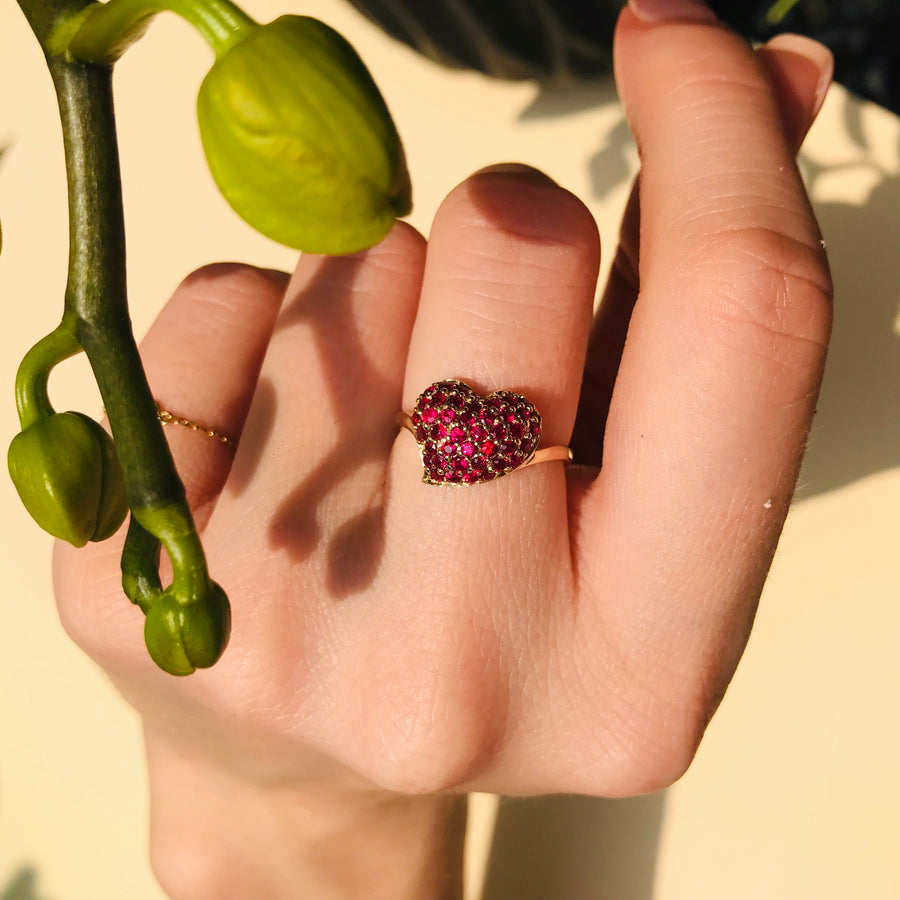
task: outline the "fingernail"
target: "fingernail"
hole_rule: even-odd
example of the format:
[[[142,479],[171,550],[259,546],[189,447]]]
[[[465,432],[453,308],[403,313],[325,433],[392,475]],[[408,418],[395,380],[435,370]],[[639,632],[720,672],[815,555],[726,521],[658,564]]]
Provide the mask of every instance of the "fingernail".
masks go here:
[[[813,119],[821,107],[833,78],[834,70],[834,57],[828,48],[816,40],[798,34],[784,33],[772,38],[764,45],[766,49],[772,49],[780,53],[787,53],[800,58],[808,64],[810,84],[815,83],[813,91],[814,100]]]
[[[676,21],[703,23],[717,23],[717,17],[703,0],[629,0],[628,6],[634,14],[643,21],[649,24],[659,24]]]

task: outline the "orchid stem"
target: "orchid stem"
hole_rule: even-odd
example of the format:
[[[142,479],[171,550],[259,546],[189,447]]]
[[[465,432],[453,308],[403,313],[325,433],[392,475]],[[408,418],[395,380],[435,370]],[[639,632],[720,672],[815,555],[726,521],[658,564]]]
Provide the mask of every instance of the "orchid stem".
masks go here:
[[[202,546],[157,413],[133,334],[127,305],[124,219],[111,83],[112,65],[79,62],[66,53],[52,52],[59,25],[93,6],[83,0],[18,0],[44,51],[58,98],[64,141],[69,203],[69,262],[63,328],[35,346],[60,356],[83,348],[91,364],[111,426],[133,516],[154,540],[138,540],[137,551],[146,557],[138,567],[144,573],[158,566],[158,540],[163,543],[174,567],[172,590],[181,601],[202,600],[210,584]],[[32,379],[33,396],[51,410],[44,381]],[[133,552],[128,565],[136,567]]]

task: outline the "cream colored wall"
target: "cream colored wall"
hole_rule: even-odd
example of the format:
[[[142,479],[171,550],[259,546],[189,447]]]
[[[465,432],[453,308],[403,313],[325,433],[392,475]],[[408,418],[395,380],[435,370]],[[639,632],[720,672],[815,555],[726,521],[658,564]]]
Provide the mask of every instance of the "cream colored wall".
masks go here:
[[[895,117],[834,90],[802,156],[829,245],[838,289],[835,341],[801,489],[787,525],[745,660],[689,774],[662,796],[615,802],[563,797],[524,802],[478,798],[469,860],[476,888],[484,867],[488,900],[831,900],[900,898],[900,719],[900,562],[900,341],[897,315],[900,290],[900,124]],[[55,618],[48,575],[49,542],[27,518],[5,476],[0,488],[0,898],[42,900],[161,900],[145,860],[146,804],[138,721],[89,661],[69,644]],[[493,161],[516,159],[537,165],[588,201],[610,248],[635,158],[609,84],[562,98],[537,97],[534,86],[494,84],[472,74],[442,71],[381,35],[339,0],[308,0],[301,7],[342,29],[360,49],[388,98],[406,143],[417,194],[413,222],[425,232],[441,195],[473,169]],[[184,25],[161,20],[118,67],[117,86],[130,257],[130,286],[136,331],[143,332],[172,288],[188,270],[213,259],[241,259],[289,268],[292,254],[255,235],[232,215],[215,193],[201,157],[193,119],[194,91],[209,61],[208,51]],[[4,244],[0,265],[4,326],[0,333],[0,432],[6,442],[16,430],[12,385],[18,359],[59,318],[66,260],[64,178],[52,90],[41,57],[14,2],[0,3],[0,188]],[[58,406],[99,407],[85,366],[72,364],[52,388]],[[289,9],[281,0],[256,0],[246,6],[265,20]],[[496,813],[499,829],[493,854],[486,843]]]

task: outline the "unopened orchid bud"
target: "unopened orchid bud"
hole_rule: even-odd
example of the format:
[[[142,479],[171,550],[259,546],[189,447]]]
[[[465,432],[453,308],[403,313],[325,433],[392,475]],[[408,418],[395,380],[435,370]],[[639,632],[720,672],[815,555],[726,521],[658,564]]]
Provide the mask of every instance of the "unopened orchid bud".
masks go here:
[[[400,139],[386,106],[372,78],[352,46],[335,31],[315,18],[285,15],[268,24],[255,27],[220,55],[203,81],[198,95],[198,117],[202,142],[214,181],[235,211],[258,231],[288,246],[308,252],[344,255],[376,244],[391,228],[396,217],[407,214],[411,207],[411,189]]]
[[[210,580],[204,595],[186,600],[178,597],[172,587],[165,590],[155,599],[147,612],[144,631],[145,643],[152,658],[163,670],[174,675],[189,675],[199,668],[210,667],[218,660],[228,641],[231,621],[229,602],[222,588]]]
[[[41,527],[54,536],[79,547],[91,540],[103,540],[118,530],[128,512],[121,469],[112,439],[98,423],[80,413],[64,412],[35,421],[16,436],[11,443],[8,454],[9,471],[24,506]]]

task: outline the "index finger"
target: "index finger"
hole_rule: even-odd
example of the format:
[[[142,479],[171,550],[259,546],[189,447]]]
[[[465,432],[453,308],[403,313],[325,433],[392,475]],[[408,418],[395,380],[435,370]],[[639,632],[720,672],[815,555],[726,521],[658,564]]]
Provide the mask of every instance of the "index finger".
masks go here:
[[[617,31],[617,80],[642,157],[640,292],[631,320],[607,422],[602,470],[582,499],[580,572],[583,588],[595,598],[603,584],[606,601],[598,627],[627,637],[623,655],[649,654],[698,712],[690,726],[700,730],[739,658],[792,493],[814,409],[830,327],[830,279],[820,235],[779,116],[776,99],[758,59],[742,40],[712,21],[648,22],[626,9]]]

